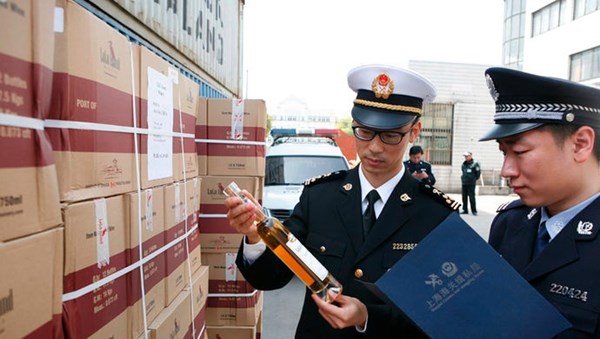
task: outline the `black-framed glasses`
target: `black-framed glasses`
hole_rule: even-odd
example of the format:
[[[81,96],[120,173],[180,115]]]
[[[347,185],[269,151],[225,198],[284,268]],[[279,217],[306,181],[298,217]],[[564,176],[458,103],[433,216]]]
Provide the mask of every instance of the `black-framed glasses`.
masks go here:
[[[412,126],[409,131],[405,132],[387,131],[375,131],[364,127],[358,126],[352,126],[353,133],[356,138],[360,140],[366,141],[370,141],[374,139],[376,135],[379,135],[381,141],[386,144],[395,145],[400,143],[405,135],[413,131]]]

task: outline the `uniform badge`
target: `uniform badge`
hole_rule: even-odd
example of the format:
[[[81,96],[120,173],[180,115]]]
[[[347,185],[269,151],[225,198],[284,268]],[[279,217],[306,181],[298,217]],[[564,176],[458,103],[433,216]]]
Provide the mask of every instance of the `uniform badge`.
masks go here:
[[[401,201],[404,202],[408,201],[412,199],[408,194],[405,193],[401,195],[400,198]]]
[[[394,82],[386,73],[382,73],[375,77],[372,83],[372,90],[377,98],[388,99],[389,95],[393,92],[394,88]]]
[[[537,211],[537,209],[532,209],[528,215],[527,216],[528,220],[530,220],[536,215]]]
[[[591,235],[592,233],[593,225],[591,222],[585,221],[587,222],[579,221],[577,228],[577,230],[578,234],[583,235]]]
[[[343,187],[344,190],[346,191],[350,191],[352,188],[352,184],[350,183],[346,183]]]
[[[565,117],[565,120],[568,122],[573,122],[575,118],[575,115],[572,113],[567,113]]]
[[[495,87],[495,86],[491,77],[492,76],[490,76],[486,74],[486,83],[487,85],[491,96],[495,102],[498,100],[499,96],[499,94]]]

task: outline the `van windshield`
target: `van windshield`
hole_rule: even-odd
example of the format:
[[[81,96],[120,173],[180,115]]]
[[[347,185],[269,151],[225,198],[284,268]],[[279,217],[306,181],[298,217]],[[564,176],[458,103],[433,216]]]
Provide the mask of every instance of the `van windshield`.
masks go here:
[[[287,156],[270,156],[266,158],[265,185],[303,185],[305,180],[312,177],[340,170],[347,170],[348,166],[344,158],[340,157],[320,156]]]

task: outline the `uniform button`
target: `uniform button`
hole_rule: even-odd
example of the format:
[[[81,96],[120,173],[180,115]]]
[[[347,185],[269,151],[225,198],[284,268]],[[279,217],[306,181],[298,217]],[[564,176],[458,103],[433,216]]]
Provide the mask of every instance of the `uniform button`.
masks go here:
[[[363,276],[363,271],[360,269],[356,269],[354,273],[355,277],[359,279]]]
[[[319,251],[322,253],[326,252],[326,247],[324,246],[320,246]]]

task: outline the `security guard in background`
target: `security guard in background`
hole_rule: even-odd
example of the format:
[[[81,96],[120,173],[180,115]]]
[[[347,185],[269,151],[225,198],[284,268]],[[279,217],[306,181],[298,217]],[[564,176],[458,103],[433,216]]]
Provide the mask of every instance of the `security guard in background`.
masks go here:
[[[501,175],[510,180],[512,189],[521,199],[500,207],[491,227],[489,242],[524,278],[561,312],[573,326],[557,338],[600,338],[600,198],[600,89],[560,79],[544,77],[504,68],[491,68],[486,71],[487,84],[496,103],[495,126],[481,140],[496,140],[504,157]]]
[[[428,184],[433,186],[435,184],[436,180],[432,172],[432,167],[430,163],[422,159],[423,151],[422,147],[418,145],[413,145],[409,150],[409,160],[404,161],[404,165],[407,170],[416,178]]]
[[[372,294],[360,281],[374,282],[414,247],[451,213],[455,212],[458,204],[444,194],[417,180],[404,168],[402,158],[409,144],[417,138],[421,129],[422,104],[433,100],[436,94],[433,85],[421,75],[405,69],[382,65],[365,65],[351,70],[348,75],[349,87],[357,93],[352,112],[352,125],[361,164],[348,171],[337,172],[308,180],[305,184],[300,200],[285,224],[295,235],[343,286],[343,291],[332,304],[325,303],[307,289],[299,322],[296,331],[296,338],[425,338],[425,334],[394,309]],[[294,275],[271,251],[265,250],[265,245],[259,237],[253,223],[256,206],[242,203],[240,199],[233,197],[226,200],[230,225],[245,236],[236,261],[244,278],[258,290],[282,289]]]

